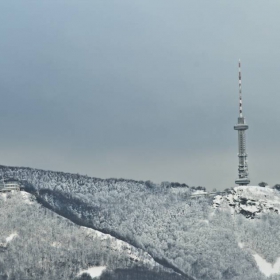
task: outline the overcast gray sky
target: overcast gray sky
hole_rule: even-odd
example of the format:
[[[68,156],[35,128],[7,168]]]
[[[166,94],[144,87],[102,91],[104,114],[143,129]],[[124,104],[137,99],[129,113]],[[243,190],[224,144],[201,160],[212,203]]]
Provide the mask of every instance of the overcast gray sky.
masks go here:
[[[279,156],[280,116],[279,112],[280,94],[280,1],[238,0],[233,1],[215,0],[175,0],[149,0],[78,1],[66,0],[30,1],[0,1],[0,62],[0,93],[1,165],[24,166],[78,173],[104,178],[112,177],[151,180],[155,182],[172,181],[221,189],[233,186],[237,173],[237,132],[232,129],[238,118],[238,58],[242,60],[242,71],[244,103],[244,114],[250,127],[247,133],[247,142],[250,177],[253,185],[263,180],[271,184],[280,183]]]

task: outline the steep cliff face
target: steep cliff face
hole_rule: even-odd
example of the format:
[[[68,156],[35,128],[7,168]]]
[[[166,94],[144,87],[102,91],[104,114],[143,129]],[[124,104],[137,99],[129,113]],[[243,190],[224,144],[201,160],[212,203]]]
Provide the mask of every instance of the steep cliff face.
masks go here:
[[[242,214],[248,218],[253,218],[257,217],[262,213],[275,213],[280,214],[280,192],[276,190],[272,189],[268,187],[250,186],[240,186],[235,188],[227,195],[223,196],[219,195],[214,198],[213,204],[214,208],[218,208],[222,203],[226,203],[233,209],[235,213],[239,213]]]

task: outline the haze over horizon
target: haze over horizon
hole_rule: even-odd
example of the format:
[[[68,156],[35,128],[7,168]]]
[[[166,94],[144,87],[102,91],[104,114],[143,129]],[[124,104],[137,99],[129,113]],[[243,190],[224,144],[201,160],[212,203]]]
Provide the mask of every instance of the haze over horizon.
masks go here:
[[[249,171],[252,186],[264,181],[272,185],[280,182],[278,174],[279,136],[280,120],[279,116],[280,60],[279,13],[280,3],[269,1],[208,1],[196,0],[186,1],[148,0],[90,1],[16,1],[0,2],[1,58],[0,79],[1,100],[0,104],[1,116],[0,128],[2,132],[0,149],[2,165],[22,166],[77,173],[103,178],[125,178],[143,180],[180,182],[193,186],[222,189],[233,186],[237,175],[237,133],[233,128],[238,118],[238,59],[241,58],[244,115],[249,126],[247,133],[247,144]]]

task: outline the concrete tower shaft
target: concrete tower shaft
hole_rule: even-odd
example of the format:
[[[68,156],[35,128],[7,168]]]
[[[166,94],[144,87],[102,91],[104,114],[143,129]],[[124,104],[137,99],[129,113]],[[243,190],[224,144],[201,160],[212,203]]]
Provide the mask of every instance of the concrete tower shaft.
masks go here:
[[[237,125],[234,126],[234,129],[238,131],[238,155],[239,159],[238,172],[238,178],[235,182],[236,184],[241,185],[248,185],[250,182],[249,177],[247,160],[246,145],[246,136],[245,131],[250,127],[245,123],[245,119],[243,116],[243,108],[242,97],[241,76],[241,63],[239,59],[239,114],[238,121]]]

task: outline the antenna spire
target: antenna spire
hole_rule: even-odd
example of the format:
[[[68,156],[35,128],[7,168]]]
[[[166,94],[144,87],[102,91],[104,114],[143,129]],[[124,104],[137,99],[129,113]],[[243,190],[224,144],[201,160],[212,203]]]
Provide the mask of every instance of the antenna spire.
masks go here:
[[[241,62],[239,58],[239,116],[242,117],[243,117],[242,99],[242,91],[241,76]]]

